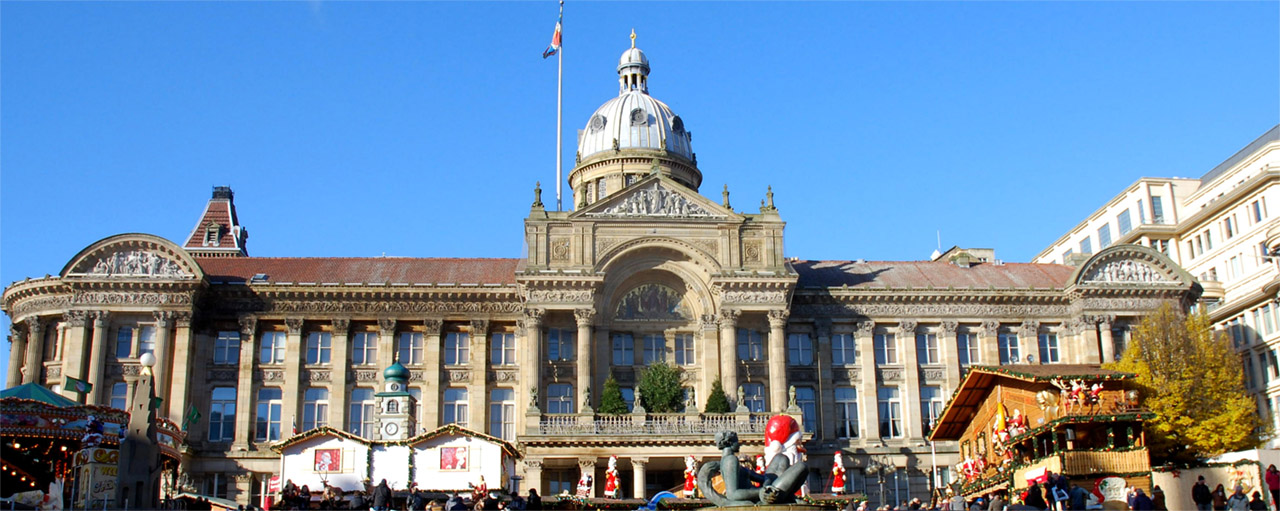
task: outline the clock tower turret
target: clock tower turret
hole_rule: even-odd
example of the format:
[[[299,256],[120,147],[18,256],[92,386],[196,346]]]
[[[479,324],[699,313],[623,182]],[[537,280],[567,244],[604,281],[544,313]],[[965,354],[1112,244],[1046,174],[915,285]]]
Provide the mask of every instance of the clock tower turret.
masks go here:
[[[378,436],[381,440],[403,440],[408,438],[412,433],[415,427],[414,412],[416,401],[408,391],[407,385],[410,375],[409,370],[399,362],[395,362],[384,371],[385,390],[377,394],[378,404],[379,431]]]

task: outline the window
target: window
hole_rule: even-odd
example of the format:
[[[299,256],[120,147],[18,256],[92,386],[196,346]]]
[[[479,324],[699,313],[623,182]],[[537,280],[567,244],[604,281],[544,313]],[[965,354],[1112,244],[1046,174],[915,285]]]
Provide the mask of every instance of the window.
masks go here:
[[[743,393],[742,399],[744,404],[750,412],[761,413],[766,410],[765,406],[764,387],[762,383],[747,383],[742,385]]]
[[[597,191],[597,200],[604,199],[607,195],[607,185],[606,180],[602,178],[598,180],[596,189]]]
[[[997,337],[1000,360],[1000,365],[1015,364],[1020,361],[1020,357],[1019,340],[1017,334],[1011,333],[999,333]]]
[[[879,365],[899,363],[897,353],[896,340],[894,334],[875,334],[873,338],[874,347],[876,362]]]
[[[763,339],[761,333],[756,331],[745,329],[737,329],[737,348],[739,360],[748,361],[758,361],[763,360],[764,355],[763,348]]]
[[[373,389],[367,388],[354,388],[351,393],[351,401],[349,407],[349,431],[356,435],[367,438],[372,438],[376,430],[375,413],[375,398]]]
[[[638,175],[634,174],[627,174],[623,177],[625,181],[624,186],[629,186],[635,183],[638,179]]]
[[[283,404],[282,399],[282,390],[278,388],[263,388],[258,391],[256,422],[256,430],[255,439],[259,442],[273,442],[281,439],[281,420]]]
[[[1272,263],[1272,258],[1270,252],[1265,241],[1259,243],[1257,247],[1257,251],[1259,259],[1262,263]]]
[[[557,414],[570,414],[574,413],[574,404],[573,387],[569,384],[552,384],[547,387],[547,407],[548,413]]]
[[[937,419],[941,414],[944,404],[944,398],[941,386],[923,386],[920,388],[922,431],[930,431],[935,424]]]
[[[1132,227],[1130,215],[1130,211],[1125,208],[1117,217],[1118,230],[1122,236],[1132,230]]]
[[[840,438],[856,438],[860,436],[857,389],[853,387],[837,387],[835,391],[836,415],[836,435]]]
[[[203,480],[202,489],[204,495],[225,499],[231,496],[229,490],[232,485],[232,481],[228,474],[216,473],[206,473]]]
[[[970,333],[957,333],[957,342],[959,361],[962,367],[968,365],[981,363],[980,348],[977,336]]]
[[[548,351],[550,360],[555,361],[569,361],[574,359],[574,354],[576,339],[576,332],[570,329],[554,328],[550,328],[547,333]]]
[[[634,409],[635,399],[634,389],[630,387],[621,387],[620,390],[622,394],[623,399],[626,404],[628,412],[630,412]]]
[[[1164,215],[1162,205],[1162,198],[1158,196],[1153,196],[1149,199],[1151,200],[1152,218],[1154,223],[1159,224],[1165,223]]]
[[[1236,279],[1241,278],[1244,274],[1240,255],[1232,257],[1229,261],[1230,275],[1231,279]]]
[[[1211,232],[1206,229],[1203,233],[1204,240],[1205,244],[1205,250],[1211,250],[1213,249],[1211,236]]]
[[[614,334],[612,343],[613,353],[613,365],[618,366],[627,366],[634,365],[635,361],[634,356],[634,340],[631,334]]]
[[[353,349],[351,363],[354,365],[373,365],[377,364],[379,335],[377,332],[356,332],[353,337]]]
[[[695,339],[693,334],[677,334],[674,336],[675,356],[675,365],[686,366],[696,365]]]
[[[832,347],[832,365],[851,365],[856,363],[856,358],[857,348],[855,339],[851,334],[843,333],[833,335],[831,339]]]
[[[1088,254],[1092,253],[1092,249],[1091,238],[1087,236],[1081,240],[1080,245],[1080,252],[1083,254]]]
[[[1227,216],[1223,221],[1223,228],[1224,240],[1232,238],[1236,233],[1235,225],[1233,216]]]
[[[306,362],[308,365],[329,364],[331,360],[332,335],[328,332],[313,332],[308,335],[306,346]]]
[[[1099,248],[1104,248],[1111,244],[1111,233],[1109,223],[1104,223],[1097,231],[1099,242]]]
[[[1255,379],[1253,358],[1248,356],[1244,357],[1244,371],[1246,387],[1251,389],[1255,387],[1256,384]]]
[[[211,403],[209,417],[208,440],[212,442],[226,442],[234,439],[234,427],[236,419],[235,407],[236,403],[236,389],[232,387],[215,387],[211,394]]]
[[[652,334],[648,334],[643,336],[642,340],[643,344],[643,360],[644,366],[666,361],[666,340],[662,335]]]
[[[446,333],[445,344],[444,363],[447,365],[454,365],[467,364],[469,361],[469,336],[467,333],[455,332]]]
[[[302,427],[303,432],[327,425],[329,390],[322,388],[309,388],[304,393],[304,397]]]
[[[1247,338],[1244,334],[1244,326],[1242,322],[1242,316],[1228,320],[1226,329],[1232,340],[1233,346],[1238,348],[1246,344],[1247,344]]]
[[[879,387],[878,392],[878,397],[880,438],[903,438],[901,401],[899,388],[895,386],[890,387]]]
[[[260,357],[259,364],[279,364],[285,362],[286,336],[285,332],[271,331],[263,332],[261,338]]]
[[[1280,365],[1277,364],[1277,359],[1276,352],[1272,350],[1267,351],[1268,369],[1271,379],[1280,378]]]
[[[133,328],[128,326],[123,326],[118,329],[116,344],[116,358],[128,358],[132,356],[133,332]]]
[[[811,433],[816,432],[819,424],[817,409],[817,405],[816,390],[812,387],[796,387],[796,396],[797,404],[802,411],[803,425],[805,431]]]
[[[421,412],[422,408],[422,387],[409,387],[406,389],[412,398],[409,405],[411,409],[410,413],[414,418],[417,423],[415,426],[419,427],[423,424],[423,420]],[[411,430],[407,433],[412,436],[418,432]]]
[[[1042,333],[1038,335],[1039,355],[1041,363],[1059,363],[1059,352],[1058,339],[1056,333]]]
[[[1259,372],[1261,376],[1261,383],[1264,388],[1269,384],[1271,377],[1266,353],[1260,353],[1257,355],[1258,359]]]
[[[214,364],[221,365],[239,365],[240,341],[240,336],[239,332],[233,331],[219,331],[215,340],[214,351]]]
[[[398,337],[398,347],[397,352],[398,362],[407,365],[419,365],[423,363],[424,343],[423,333],[419,332],[401,332]],[[465,363],[469,358],[463,358],[461,363]]]
[[[1249,206],[1249,211],[1255,223],[1261,222],[1266,216],[1262,199],[1251,202]]]
[[[807,334],[790,334],[787,339],[788,357],[788,365],[797,366],[811,366],[814,362],[814,358],[813,339]]]
[[[927,334],[916,334],[916,341],[918,364],[937,364],[941,362],[940,357],[938,339],[936,334],[929,333]]]
[[[511,441],[515,439],[515,390],[508,388],[499,388],[491,391],[490,396],[489,435]]]
[[[156,346],[156,327],[148,325],[139,328],[139,345],[138,356],[149,353],[154,354]]]
[[[491,350],[491,365],[510,366],[517,364],[516,353],[516,343],[514,333],[493,333],[490,338]]]
[[[124,410],[128,409],[128,384],[123,382],[113,384],[110,396],[110,406],[117,409]]]
[[[466,427],[468,422],[468,391],[464,388],[447,388],[444,393],[444,404],[442,422],[444,424],[456,424],[462,427]]]
[[[1144,208],[1143,201],[1142,199],[1137,199],[1137,209],[1139,220],[1139,224],[1146,224],[1146,212]]]

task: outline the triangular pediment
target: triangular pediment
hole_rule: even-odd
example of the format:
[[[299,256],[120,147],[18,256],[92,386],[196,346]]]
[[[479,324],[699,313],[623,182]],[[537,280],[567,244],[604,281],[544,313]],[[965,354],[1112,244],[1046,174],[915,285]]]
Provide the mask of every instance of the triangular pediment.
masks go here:
[[[625,188],[612,196],[573,213],[570,218],[613,219],[714,220],[741,219],[740,215],[700,195],[686,187],[664,176],[654,175],[646,178]]]

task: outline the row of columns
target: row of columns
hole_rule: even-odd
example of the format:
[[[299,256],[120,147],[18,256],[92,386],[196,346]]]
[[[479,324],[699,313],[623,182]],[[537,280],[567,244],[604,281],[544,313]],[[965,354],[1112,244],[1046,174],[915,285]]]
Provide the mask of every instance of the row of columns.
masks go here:
[[[647,467],[650,457],[628,457],[632,467],[632,498],[647,498]],[[544,490],[542,484],[543,480],[542,473],[544,466],[544,460],[524,460],[525,469],[524,480],[529,488],[536,488],[541,494]],[[580,473],[587,473],[593,476],[591,495],[597,495],[596,490],[604,484],[602,478],[595,477],[597,466],[597,457],[579,457],[576,461]]]

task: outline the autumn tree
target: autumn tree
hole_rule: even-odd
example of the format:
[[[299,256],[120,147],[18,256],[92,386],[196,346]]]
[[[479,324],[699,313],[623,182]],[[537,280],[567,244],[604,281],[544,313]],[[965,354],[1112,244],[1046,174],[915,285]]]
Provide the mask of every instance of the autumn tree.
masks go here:
[[[1242,377],[1241,360],[1224,335],[1213,331],[1209,317],[1203,312],[1186,315],[1167,303],[1142,321],[1132,334],[1132,339],[1121,360],[1105,367],[1137,374],[1136,382],[1141,392],[1144,405],[1156,415],[1146,424],[1148,446],[1154,458],[1167,462],[1189,462],[1234,451],[1256,448],[1261,444],[1261,426],[1254,399],[1246,393]]]
[[[725,393],[720,379],[715,379],[712,384],[712,388],[707,399],[704,409],[704,413],[728,413],[731,411],[729,402]]]
[[[681,383],[681,369],[665,362],[658,362],[647,367],[643,372],[638,385],[641,405],[650,413],[672,413],[681,411],[683,407],[683,396],[684,390]]]
[[[597,412],[601,414],[614,415],[619,415],[628,413],[628,409],[620,388],[618,383],[611,372],[604,384],[600,407]]]

